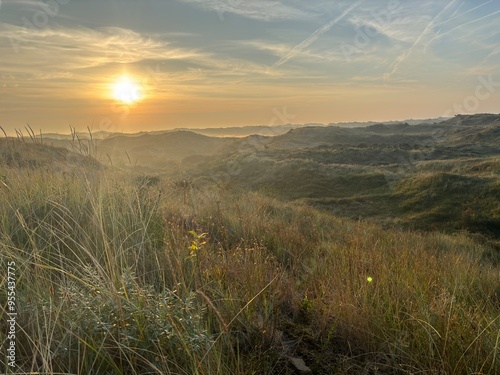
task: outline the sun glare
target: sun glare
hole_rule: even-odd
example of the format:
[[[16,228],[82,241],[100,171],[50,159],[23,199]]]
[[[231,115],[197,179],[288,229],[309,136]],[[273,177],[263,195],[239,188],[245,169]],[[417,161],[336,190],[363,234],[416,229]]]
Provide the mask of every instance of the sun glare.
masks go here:
[[[138,101],[141,97],[141,90],[140,86],[133,81],[130,77],[126,76],[121,76],[113,85],[113,96],[115,99],[127,104],[131,104]]]

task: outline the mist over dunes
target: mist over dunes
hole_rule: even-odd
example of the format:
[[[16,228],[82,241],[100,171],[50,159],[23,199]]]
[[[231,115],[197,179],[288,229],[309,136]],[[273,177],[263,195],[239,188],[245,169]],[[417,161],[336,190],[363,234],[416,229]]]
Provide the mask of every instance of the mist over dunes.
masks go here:
[[[222,137],[207,136],[201,133],[222,132],[222,129],[189,130],[179,130],[160,132],[130,134],[110,133],[101,133],[94,137],[98,152],[97,156],[102,162],[111,161],[122,165],[133,163],[137,165],[147,166],[152,164],[156,167],[169,167],[169,162],[182,162],[185,158],[193,160],[199,156],[227,155],[261,150],[290,150],[296,148],[312,149],[319,147],[337,146],[339,150],[344,146],[361,146],[398,147],[402,150],[413,147],[420,148],[430,147],[435,154],[442,148],[453,146],[454,157],[459,154],[463,156],[472,155],[476,152],[487,153],[497,153],[499,115],[489,114],[459,116],[446,120],[440,119],[409,125],[417,121],[389,123],[367,123],[362,126],[358,122],[355,127],[334,125],[322,126],[308,124],[304,125],[244,127],[235,132],[232,128]],[[44,136],[44,143],[71,148],[70,136],[56,136],[49,134]],[[87,142],[88,135],[81,133],[80,138]],[[376,157],[372,162],[377,163]]]
[[[500,133],[500,115],[492,114],[458,115],[452,118],[432,120],[411,125],[407,122],[391,123],[368,123],[363,126],[319,125],[315,124],[280,126],[278,131],[272,127],[251,127],[239,129],[239,137],[215,137],[185,130],[130,134],[100,133],[95,137],[91,134],[76,134],[72,136],[44,135],[33,144],[28,141],[2,140],[2,158],[5,166],[35,167],[51,164],[66,170],[77,166],[115,168],[185,181],[187,189],[202,188],[207,184],[225,185],[240,191],[261,191],[286,200],[298,200],[345,217],[373,219],[382,223],[413,228],[467,229],[495,236],[499,209],[497,204]],[[255,131],[259,134],[241,136]],[[274,135],[263,135],[274,131]],[[42,144],[58,146],[47,147]]]

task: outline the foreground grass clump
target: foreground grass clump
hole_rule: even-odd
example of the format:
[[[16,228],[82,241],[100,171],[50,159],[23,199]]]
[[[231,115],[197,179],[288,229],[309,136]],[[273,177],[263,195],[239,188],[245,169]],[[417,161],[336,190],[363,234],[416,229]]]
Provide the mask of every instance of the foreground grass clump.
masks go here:
[[[3,268],[8,260],[17,263],[17,358],[18,372],[86,374],[293,374],[287,357],[299,356],[318,374],[406,373],[479,374],[500,374],[498,352],[500,348],[500,288],[499,269],[480,261],[485,249],[464,235],[420,234],[385,230],[370,224],[338,219],[302,205],[286,204],[255,194],[239,194],[211,186],[179,188],[177,184],[101,171],[61,174],[47,170],[2,168],[0,190],[0,249]],[[0,340],[4,348],[7,299],[6,278],[0,279]],[[0,368],[6,367],[2,352]]]

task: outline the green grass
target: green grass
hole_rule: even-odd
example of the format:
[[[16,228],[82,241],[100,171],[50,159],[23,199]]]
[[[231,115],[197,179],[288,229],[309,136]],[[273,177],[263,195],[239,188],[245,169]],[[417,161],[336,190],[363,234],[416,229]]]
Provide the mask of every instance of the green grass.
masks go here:
[[[486,233],[500,238],[500,207],[497,200],[500,195],[500,185],[496,177],[481,177],[461,175],[446,173],[426,173],[413,176],[402,181],[397,188],[397,193],[402,199],[402,211],[408,213],[416,213],[420,215],[419,222],[414,224],[423,227],[432,227],[442,229],[450,228],[455,229],[468,229]]]
[[[16,262],[18,323],[17,340],[17,373],[114,374],[293,374],[286,356],[301,356],[316,374],[376,374],[500,374],[499,350],[500,346],[500,283],[498,268],[481,261],[486,248],[465,234],[411,233],[331,216],[299,203],[286,203],[255,193],[238,193],[210,184],[181,185],[154,178],[135,178],[130,175],[101,170],[75,169],[70,173],[38,168],[1,167],[0,200],[0,258],[5,271],[8,260]],[[6,323],[6,276],[2,270],[0,282],[0,322]],[[0,341],[4,349],[7,337],[2,327]],[[0,367],[5,368],[3,352]]]

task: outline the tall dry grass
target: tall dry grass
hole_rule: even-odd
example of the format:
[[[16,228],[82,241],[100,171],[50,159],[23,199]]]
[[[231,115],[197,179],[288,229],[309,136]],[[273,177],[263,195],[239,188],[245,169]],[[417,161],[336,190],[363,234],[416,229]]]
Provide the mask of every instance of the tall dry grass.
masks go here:
[[[114,374],[291,374],[286,356],[301,356],[315,373],[454,374],[500,374],[498,353],[500,340],[500,269],[480,262],[485,249],[464,235],[422,234],[385,230],[371,224],[338,219],[306,207],[250,193],[236,193],[208,184],[180,189],[164,180],[142,179],[114,172],[77,170],[64,174],[50,170],[2,168],[0,190],[0,249],[3,269],[7,261],[15,261],[17,268],[17,304],[19,312],[17,339],[17,373]],[[6,321],[6,281],[4,276],[0,281],[1,323]],[[6,343],[5,329],[1,330],[0,342]]]

